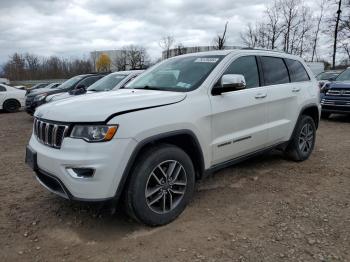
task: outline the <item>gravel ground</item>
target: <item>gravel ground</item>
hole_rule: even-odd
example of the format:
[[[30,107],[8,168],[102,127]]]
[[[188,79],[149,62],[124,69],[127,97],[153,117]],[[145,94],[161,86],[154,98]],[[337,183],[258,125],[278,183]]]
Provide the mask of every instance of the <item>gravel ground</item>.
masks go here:
[[[318,132],[316,148],[310,159],[301,163],[286,161],[278,151],[252,159],[230,168],[225,169],[202,181],[198,185],[193,200],[182,215],[174,222],[164,227],[152,228],[145,227],[130,220],[120,212],[113,215],[100,205],[69,202],[50,193],[38,184],[33,173],[24,163],[25,146],[31,133],[32,118],[22,112],[13,114],[0,113],[0,179],[0,261],[213,261],[350,261],[350,117],[340,116],[321,122]]]

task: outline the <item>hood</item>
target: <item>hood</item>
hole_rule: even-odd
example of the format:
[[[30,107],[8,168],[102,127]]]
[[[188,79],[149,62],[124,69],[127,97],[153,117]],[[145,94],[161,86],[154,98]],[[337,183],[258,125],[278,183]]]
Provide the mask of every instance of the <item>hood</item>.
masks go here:
[[[116,91],[104,92],[100,92],[87,95],[83,95],[75,96],[69,99],[63,99],[58,101],[54,101],[45,105],[38,107],[34,116],[49,120],[67,122],[102,122],[107,120],[111,115],[126,111],[134,110],[138,110],[145,108],[170,104],[179,102],[186,98],[186,93],[164,91],[146,90],[123,89]]]
[[[328,84],[328,88],[333,89],[345,89],[349,88],[350,90],[350,81],[343,81],[341,82],[332,82]]]
[[[47,102],[51,102],[60,100],[70,98],[77,96],[69,93],[70,92],[66,92],[64,93],[58,93],[47,96],[46,101]],[[79,94],[79,95],[83,95],[95,93],[96,92],[91,91],[87,91],[87,92],[83,94]]]
[[[56,89],[50,88],[41,88],[39,89],[35,89],[29,92],[29,94],[27,96],[31,97],[34,96],[45,93],[52,94],[60,92],[64,92],[65,91],[55,88]]]

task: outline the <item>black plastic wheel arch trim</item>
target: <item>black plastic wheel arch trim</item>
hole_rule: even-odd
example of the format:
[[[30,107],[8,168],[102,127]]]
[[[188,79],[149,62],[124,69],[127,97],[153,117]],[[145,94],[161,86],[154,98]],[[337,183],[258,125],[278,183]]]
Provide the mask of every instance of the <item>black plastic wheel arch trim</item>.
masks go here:
[[[145,139],[138,143],[132,153],[124,170],[118,186],[117,187],[115,196],[113,197],[114,201],[118,201],[121,195],[125,188],[128,177],[137,157],[145,145],[163,139],[179,135],[190,135],[194,142],[196,146],[199,153],[199,157],[200,173],[204,173],[205,168],[203,152],[199,142],[196,136],[192,131],[187,129],[182,129],[184,130],[179,130],[167,132],[155,135]]]

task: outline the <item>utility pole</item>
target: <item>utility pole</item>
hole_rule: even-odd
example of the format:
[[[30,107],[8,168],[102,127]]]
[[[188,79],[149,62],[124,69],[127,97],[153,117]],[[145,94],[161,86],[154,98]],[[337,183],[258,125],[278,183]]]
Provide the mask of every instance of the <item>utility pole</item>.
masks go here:
[[[338,5],[337,16],[335,28],[334,35],[333,55],[332,68],[335,69],[335,64],[336,56],[337,46],[338,30],[339,24],[341,13],[342,12],[341,9],[342,0],[339,0]]]

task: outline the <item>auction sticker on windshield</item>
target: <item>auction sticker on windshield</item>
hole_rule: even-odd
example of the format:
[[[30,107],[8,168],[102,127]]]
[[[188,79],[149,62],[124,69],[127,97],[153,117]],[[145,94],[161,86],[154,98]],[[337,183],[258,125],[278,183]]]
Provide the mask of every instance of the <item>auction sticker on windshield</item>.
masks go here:
[[[198,58],[193,62],[200,63],[215,63],[220,59],[218,58]]]

